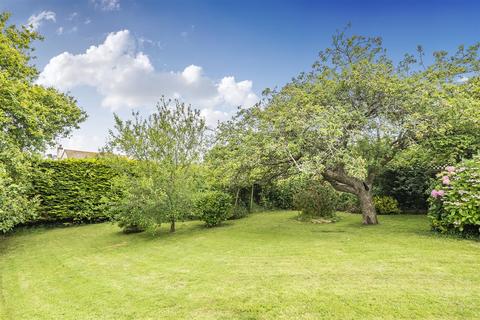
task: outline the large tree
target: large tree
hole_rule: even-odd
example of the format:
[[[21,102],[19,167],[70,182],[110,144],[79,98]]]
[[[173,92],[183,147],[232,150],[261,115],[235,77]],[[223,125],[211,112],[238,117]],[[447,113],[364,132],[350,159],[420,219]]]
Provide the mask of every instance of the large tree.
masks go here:
[[[33,41],[42,39],[40,35],[25,26],[18,28],[13,25],[8,25],[9,13],[0,13],[0,191],[0,231],[7,231],[15,225],[26,221],[33,213],[34,206],[28,197],[28,156],[42,150],[58,137],[66,136],[87,116],[77,105],[75,99],[52,88],[46,88],[34,83],[38,76],[38,71],[32,63]]]
[[[404,60],[397,65],[389,58],[380,38],[357,36],[348,37],[342,32],[334,35],[331,47],[321,52],[311,72],[302,74],[278,91],[266,90],[263,101],[250,110],[241,110],[235,118],[220,127],[215,153],[228,156],[230,161],[243,163],[238,166],[258,173],[259,167],[264,175],[273,177],[292,173],[292,170],[322,177],[332,185],[336,190],[356,195],[360,201],[364,224],[378,224],[372,197],[372,189],[376,178],[386,165],[401,151],[459,128],[470,133],[479,132],[479,75],[478,44],[467,48],[459,47],[458,52],[451,56],[444,52],[435,52],[432,65],[425,66],[423,50],[419,47],[417,56],[406,55]]]

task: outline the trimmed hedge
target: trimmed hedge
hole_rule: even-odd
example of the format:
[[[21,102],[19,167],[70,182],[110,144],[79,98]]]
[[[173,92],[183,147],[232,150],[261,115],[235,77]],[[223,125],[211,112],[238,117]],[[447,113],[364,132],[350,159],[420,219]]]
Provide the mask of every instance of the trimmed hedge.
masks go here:
[[[86,222],[100,221],[108,218],[105,206],[121,197],[118,190],[113,189],[113,180],[118,174],[118,169],[111,165],[108,159],[70,159],[57,161],[53,160],[44,160],[34,163],[34,173],[32,178],[33,192],[39,198],[38,221],[63,221]]]

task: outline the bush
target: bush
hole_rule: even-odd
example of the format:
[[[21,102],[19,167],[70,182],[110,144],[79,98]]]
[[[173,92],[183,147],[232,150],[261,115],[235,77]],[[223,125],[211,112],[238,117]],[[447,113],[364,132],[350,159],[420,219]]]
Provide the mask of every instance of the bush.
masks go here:
[[[32,175],[33,194],[39,198],[38,220],[43,221],[63,221],[90,222],[104,220],[108,218],[106,207],[120,198],[122,194],[113,188],[113,181],[119,172],[105,159],[69,159],[60,161],[50,160],[43,160],[35,162],[34,171]]]
[[[231,213],[232,202],[232,198],[229,194],[219,191],[207,191],[200,194],[196,200],[195,207],[200,220],[204,221],[207,227],[213,227],[218,225],[227,219]]]
[[[33,220],[36,216],[36,210],[39,202],[35,199],[30,199],[27,195],[27,187],[23,184],[14,183],[5,173],[0,164],[0,232],[5,233],[13,229],[16,225],[25,223]]]
[[[162,221],[156,215],[164,209],[165,199],[165,194],[163,188],[163,184],[159,185],[155,178],[155,173],[148,176],[142,176],[125,174],[114,178],[114,188],[122,193],[122,198],[110,204],[108,212],[111,220],[117,222],[119,227],[126,233],[142,232],[148,229],[153,229],[161,224]]]
[[[238,203],[231,208],[230,213],[231,211],[229,219],[235,220],[236,219],[240,219],[245,217],[248,216],[249,212],[248,208],[247,207],[243,202],[244,201],[239,201]]]
[[[358,198],[354,195],[349,193],[340,193],[338,196],[336,210],[339,211],[354,213],[359,213],[361,212],[360,205]]]
[[[376,212],[380,215],[388,215],[399,214],[401,213],[398,202],[395,198],[388,196],[374,196],[373,200],[374,202]]]
[[[393,198],[398,199],[399,205],[403,210],[414,212],[426,212],[428,207],[427,200],[428,199],[427,192],[430,186],[431,180],[435,173],[431,166],[424,164],[413,164],[410,166],[398,167],[386,169],[377,179],[377,193],[393,197]]]
[[[438,179],[434,185],[429,200],[430,205],[428,215],[430,219],[433,229],[444,233],[451,232],[461,234],[480,234],[480,154],[469,160],[462,161],[458,165],[447,167],[437,175]]]
[[[337,204],[338,196],[334,189],[328,184],[324,182],[313,181],[308,186],[294,195],[294,204],[296,209],[301,211],[303,217],[311,218],[320,217],[334,217]]]
[[[277,180],[270,184],[262,186],[261,197],[260,203],[264,208],[271,209],[294,209],[294,200],[293,202],[294,195],[306,186],[308,182],[307,182],[306,178],[300,175],[301,176],[295,176],[284,179]]]
[[[13,229],[16,225],[23,224],[35,219],[37,212],[38,201],[35,196],[30,196],[31,190],[30,176],[31,170],[31,162],[20,149],[11,145],[2,137],[0,137],[0,233],[5,233]]]

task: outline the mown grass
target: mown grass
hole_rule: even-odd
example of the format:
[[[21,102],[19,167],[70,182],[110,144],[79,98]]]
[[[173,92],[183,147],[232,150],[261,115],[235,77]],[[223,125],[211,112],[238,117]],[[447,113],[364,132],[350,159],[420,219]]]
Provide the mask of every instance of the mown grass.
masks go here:
[[[229,222],[224,227],[205,229],[198,222],[181,223],[176,234],[168,234],[167,229],[155,236],[148,234],[123,235],[116,226],[108,223],[56,229],[35,228],[21,231],[0,240],[0,319],[417,319],[480,319],[480,242],[441,237],[430,233],[426,216],[383,216],[379,226],[362,226],[358,215],[343,215],[339,223],[324,225],[304,223],[293,220],[295,212],[270,212],[255,214],[245,219]]]

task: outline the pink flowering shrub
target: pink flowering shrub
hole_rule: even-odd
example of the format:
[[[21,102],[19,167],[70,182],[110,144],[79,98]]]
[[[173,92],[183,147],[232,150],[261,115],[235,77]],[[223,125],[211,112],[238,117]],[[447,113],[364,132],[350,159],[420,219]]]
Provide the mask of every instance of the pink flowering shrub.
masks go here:
[[[430,193],[428,214],[433,228],[441,232],[445,232],[452,231],[460,233],[469,233],[480,234],[480,155],[472,159],[463,161],[456,166],[449,166],[437,175],[438,179]]]

